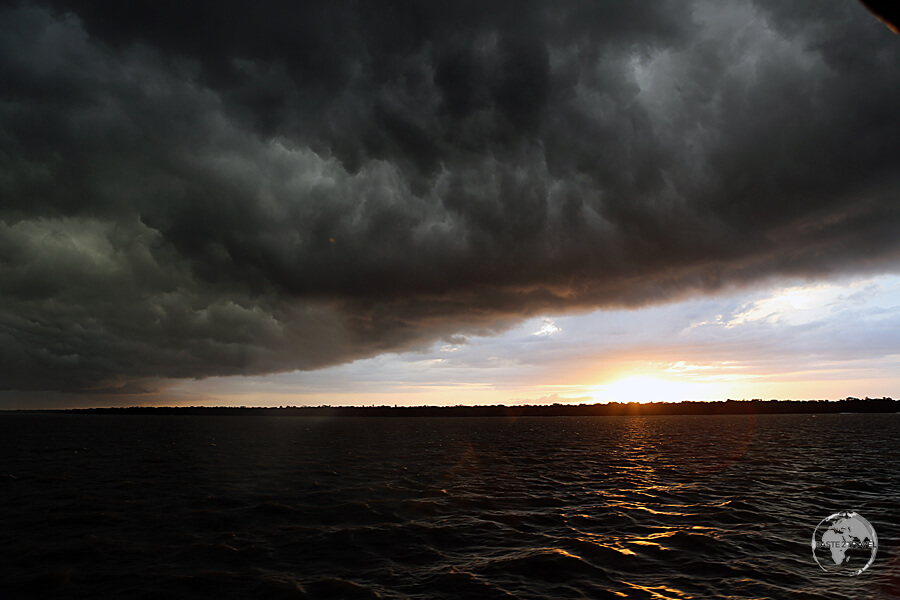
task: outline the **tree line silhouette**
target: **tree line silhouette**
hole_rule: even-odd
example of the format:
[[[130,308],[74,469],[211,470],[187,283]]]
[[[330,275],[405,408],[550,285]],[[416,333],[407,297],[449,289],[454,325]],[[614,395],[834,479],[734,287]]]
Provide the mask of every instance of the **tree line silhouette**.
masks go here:
[[[838,401],[822,400],[745,400],[626,403],[615,402],[600,404],[496,405],[416,406],[290,406],[272,407],[182,406],[141,406],[90,408],[22,412],[60,412],[84,414],[165,415],[240,415],[334,417],[454,417],[599,416],[700,415],[777,414],[900,413],[900,401],[889,397],[877,398],[863,398],[849,397]]]

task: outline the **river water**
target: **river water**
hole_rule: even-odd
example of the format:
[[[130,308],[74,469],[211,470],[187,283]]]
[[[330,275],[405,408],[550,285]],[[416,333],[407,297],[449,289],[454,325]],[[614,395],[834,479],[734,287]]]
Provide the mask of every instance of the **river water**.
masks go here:
[[[0,597],[7,598],[584,598],[900,598],[900,452],[896,445],[900,414],[507,418],[347,418],[21,414],[0,414]],[[873,566],[855,578],[826,573],[812,560],[811,537],[819,521],[840,510],[856,510],[877,530],[879,547]]]

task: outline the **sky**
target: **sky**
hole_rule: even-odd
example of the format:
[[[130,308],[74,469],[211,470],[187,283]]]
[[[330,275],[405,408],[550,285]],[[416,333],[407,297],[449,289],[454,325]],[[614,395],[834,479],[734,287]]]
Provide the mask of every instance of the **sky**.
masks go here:
[[[779,0],[596,2],[243,2],[198,0],[175,8],[147,1],[0,0],[0,320],[0,408],[156,404],[466,404],[900,396],[900,119],[900,38],[855,0]]]

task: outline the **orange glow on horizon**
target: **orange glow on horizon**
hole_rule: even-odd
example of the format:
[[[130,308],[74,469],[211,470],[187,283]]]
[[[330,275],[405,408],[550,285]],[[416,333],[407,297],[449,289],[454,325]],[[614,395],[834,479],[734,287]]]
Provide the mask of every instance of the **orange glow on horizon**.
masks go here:
[[[635,374],[618,379],[607,384],[594,386],[590,388],[589,394],[599,402],[637,402],[641,403],[658,402],[677,402],[685,400],[713,400],[722,399],[722,390],[720,384],[713,382],[666,378],[642,374]]]

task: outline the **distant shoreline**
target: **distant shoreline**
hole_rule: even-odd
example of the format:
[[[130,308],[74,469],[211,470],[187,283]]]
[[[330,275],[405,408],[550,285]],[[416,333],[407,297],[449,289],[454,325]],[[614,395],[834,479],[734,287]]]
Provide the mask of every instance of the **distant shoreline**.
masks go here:
[[[166,415],[351,417],[468,417],[641,416],[664,415],[707,415],[893,413],[900,413],[900,401],[886,397],[878,399],[848,398],[836,401],[820,400],[745,400],[633,403],[528,405],[450,406],[310,406],[262,407],[224,407],[220,406],[150,407],[140,406],[72,409],[4,410],[2,413],[33,414]]]

